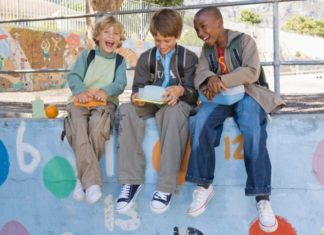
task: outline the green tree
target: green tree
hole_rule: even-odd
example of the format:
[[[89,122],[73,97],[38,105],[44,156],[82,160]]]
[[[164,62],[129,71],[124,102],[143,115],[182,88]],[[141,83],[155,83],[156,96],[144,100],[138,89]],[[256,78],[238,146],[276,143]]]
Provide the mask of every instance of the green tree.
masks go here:
[[[144,0],[147,2],[159,5],[166,7],[173,6],[178,6],[183,5],[184,0]]]
[[[260,14],[254,12],[250,10],[242,10],[240,13],[240,21],[242,22],[254,24],[258,24],[261,23],[262,20]]]
[[[308,18],[301,16],[296,16],[286,21],[288,22],[285,23],[284,29],[288,31],[291,31],[306,34],[324,37],[324,20],[317,20],[312,18]]]
[[[80,3],[72,3],[68,4],[68,5],[67,7],[76,11],[80,11],[84,10],[85,6],[84,8],[84,3],[78,2]]]

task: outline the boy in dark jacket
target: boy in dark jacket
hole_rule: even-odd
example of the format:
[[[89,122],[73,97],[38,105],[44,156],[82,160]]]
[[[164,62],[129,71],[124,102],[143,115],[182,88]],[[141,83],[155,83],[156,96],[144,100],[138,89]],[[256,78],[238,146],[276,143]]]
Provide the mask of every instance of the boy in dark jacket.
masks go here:
[[[150,26],[150,31],[154,38],[156,50],[151,49],[143,53],[138,60],[136,67],[130,104],[125,104],[120,107],[120,124],[118,162],[118,181],[122,185],[120,194],[117,200],[116,210],[119,212],[124,212],[131,208],[144,182],[145,168],[145,158],[142,147],[142,143],[144,135],[145,118],[155,117],[159,133],[161,144],[161,154],[160,167],[156,189],[153,195],[150,207],[153,212],[158,213],[163,213],[169,208],[171,197],[175,191],[177,186],[177,177],[182,157],[184,153],[188,136],[188,119],[192,106],[196,104],[197,98],[197,93],[194,87],[194,79],[195,69],[198,59],[194,53],[186,49],[184,55],[184,76],[180,77],[178,69],[179,47],[176,40],[180,37],[182,29],[182,20],[181,16],[177,11],[169,9],[162,9],[153,16]],[[138,101],[139,95],[139,88],[143,88],[146,85],[153,85],[165,87],[165,91],[163,97],[164,104],[159,105],[141,101]],[[153,55],[156,60],[155,69],[155,73],[151,77],[149,60],[153,57],[150,55],[156,51],[155,55]]]

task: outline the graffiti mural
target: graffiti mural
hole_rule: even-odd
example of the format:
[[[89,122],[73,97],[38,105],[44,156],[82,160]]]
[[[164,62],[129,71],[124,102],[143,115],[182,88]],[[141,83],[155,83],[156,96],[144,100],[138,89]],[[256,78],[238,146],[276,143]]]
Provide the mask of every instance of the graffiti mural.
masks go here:
[[[19,28],[0,28],[0,70],[15,70],[38,69],[55,69],[64,68],[65,62],[64,58],[66,50],[69,50],[68,43],[64,40],[65,36],[57,33],[36,31],[34,30]],[[65,84],[64,73],[21,73],[19,74],[0,74],[0,91],[37,91],[41,90],[62,88]],[[81,36],[75,34],[74,37],[79,41],[77,51],[83,51]],[[77,55],[69,56],[70,64],[74,62]],[[66,38],[70,38],[68,34]]]
[[[0,70],[4,71],[9,70],[48,69],[70,69],[73,65],[80,52],[85,48],[83,36],[75,33],[63,34],[51,32],[44,32],[21,28],[8,28],[0,28]],[[0,91],[39,91],[43,90],[64,88],[66,86],[65,73],[55,72],[57,73],[18,73],[12,74],[0,73]],[[139,53],[151,46],[149,43],[145,48],[142,44],[134,43],[126,43],[126,45],[141,45],[139,51],[128,48],[119,48],[117,52],[125,57],[128,64],[131,67],[135,66]]]

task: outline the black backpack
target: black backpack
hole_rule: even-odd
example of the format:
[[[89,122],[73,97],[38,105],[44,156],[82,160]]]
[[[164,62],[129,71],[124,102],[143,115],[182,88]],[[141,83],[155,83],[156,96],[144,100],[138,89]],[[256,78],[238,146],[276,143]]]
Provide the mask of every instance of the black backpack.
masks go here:
[[[178,45],[177,48],[178,52],[177,61],[177,72],[180,78],[180,84],[183,83],[184,73],[185,62],[184,57],[185,59],[186,48],[185,48],[182,46]],[[155,77],[156,67],[156,52],[157,48],[155,47],[153,47],[150,52],[149,57],[149,67],[151,76],[151,80],[149,81],[153,82]]]
[[[242,63],[241,58],[242,53],[241,40],[242,33],[232,40],[229,46],[230,50],[230,55],[232,63],[234,67],[235,68],[240,67]],[[209,64],[210,70],[214,72],[215,73],[217,73],[218,67],[217,57],[215,47],[210,47],[205,44],[204,43],[203,50],[204,52]],[[260,74],[258,79],[255,83],[269,89],[269,86],[266,80],[265,73],[263,68],[260,64]]]

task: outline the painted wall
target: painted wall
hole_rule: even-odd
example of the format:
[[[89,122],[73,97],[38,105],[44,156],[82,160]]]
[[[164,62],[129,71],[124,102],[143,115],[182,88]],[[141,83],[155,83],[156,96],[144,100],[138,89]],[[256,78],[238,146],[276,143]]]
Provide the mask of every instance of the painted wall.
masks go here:
[[[83,36],[75,33],[69,33],[69,34],[57,32],[57,33],[32,30],[31,29],[8,27],[0,27],[0,70],[17,70],[40,69],[70,69],[73,65],[76,59],[85,47]],[[10,74],[0,73],[0,91],[38,91],[43,90],[65,88],[66,82],[64,73],[34,73]],[[152,46],[152,43],[147,43],[136,40],[127,40],[123,43],[123,47],[118,49],[118,52],[125,57],[127,62],[130,67],[135,66],[138,57],[140,53]]]
[[[150,234],[171,235],[176,225],[184,235],[187,227],[193,227],[206,234],[254,235],[261,234],[257,225],[257,214],[253,197],[244,197],[244,188],[246,176],[242,159],[242,139],[232,119],[226,121],[220,147],[216,148],[217,158],[214,184],[216,188],[216,194],[205,213],[197,218],[188,217],[185,212],[191,201],[193,185],[188,183],[180,185],[177,193],[173,196],[170,210],[161,215],[152,214],[148,206],[154,190],[156,174],[152,163],[158,158],[156,148],[158,139],[155,124],[152,119],[147,122],[145,141],[145,151],[148,163],[146,177],[146,183],[138,198],[136,207],[125,216],[114,212],[114,202],[119,193],[119,186],[116,182],[116,160],[113,137],[106,145],[106,152],[100,162],[104,179],[103,197],[94,205],[75,201],[71,194],[75,185],[76,173],[74,155],[66,140],[61,142],[62,119],[49,120],[45,119],[36,120],[30,119],[0,119],[0,235],[74,235],[133,234],[143,235]],[[268,128],[269,137],[268,144],[273,167],[272,185],[273,189],[271,198],[272,204],[279,221],[279,228],[276,234],[285,235],[295,234],[304,235],[320,235],[324,227],[324,115],[301,115],[285,116],[281,115],[274,117]],[[181,172],[179,180],[182,184]]]

